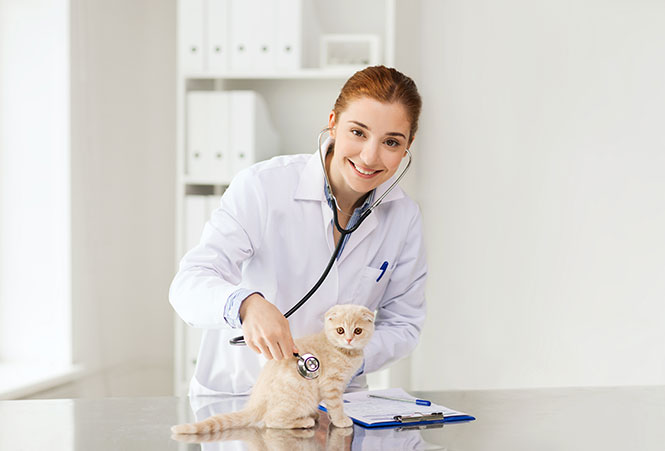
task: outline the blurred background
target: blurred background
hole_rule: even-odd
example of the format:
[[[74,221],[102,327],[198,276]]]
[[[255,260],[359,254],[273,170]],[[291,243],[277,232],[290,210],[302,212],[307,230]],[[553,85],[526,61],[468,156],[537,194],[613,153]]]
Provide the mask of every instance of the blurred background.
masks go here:
[[[168,302],[168,289],[181,255],[197,241],[205,218],[239,168],[278,153],[312,153],[341,85],[357,69],[374,63],[394,66],[416,80],[424,102],[412,169],[402,185],[422,208],[430,269],[427,320],[420,344],[411,357],[372,377],[373,387],[394,386],[422,390],[644,385],[665,384],[665,57],[665,3],[651,0],[426,0],[310,1],[226,0],[0,0],[0,399],[183,394],[196,357],[197,333],[177,319]],[[196,117],[218,117],[217,126],[203,125]],[[232,135],[241,126],[250,146]],[[237,91],[252,92],[240,101]]]

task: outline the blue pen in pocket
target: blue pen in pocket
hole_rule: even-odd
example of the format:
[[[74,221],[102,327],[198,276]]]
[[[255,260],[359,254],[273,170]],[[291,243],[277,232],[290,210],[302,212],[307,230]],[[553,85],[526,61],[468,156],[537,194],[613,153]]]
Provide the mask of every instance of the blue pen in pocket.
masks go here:
[[[388,267],[388,262],[386,261],[384,261],[380,268],[381,272],[381,273],[377,279],[376,278],[376,282],[380,282],[378,281],[382,278],[386,271]]]

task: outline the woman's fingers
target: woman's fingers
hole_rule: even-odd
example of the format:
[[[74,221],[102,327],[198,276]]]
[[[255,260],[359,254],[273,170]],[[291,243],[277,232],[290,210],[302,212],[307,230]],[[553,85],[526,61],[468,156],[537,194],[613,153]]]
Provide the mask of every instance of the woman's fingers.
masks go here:
[[[255,293],[247,298],[243,303],[240,311],[246,342],[252,351],[262,354],[268,359],[276,359],[280,360],[291,356],[292,352],[286,351],[296,349],[290,330],[288,321],[274,305]]]
[[[272,342],[267,345],[271,354],[273,359],[280,360],[284,358],[284,357],[283,353],[279,344],[279,342]]]
[[[282,343],[286,339],[282,337],[272,339],[266,339],[263,341],[262,352],[267,359],[273,359],[280,360],[285,358],[289,356],[284,351],[285,347]]]
[[[285,327],[283,337],[278,343],[280,347],[280,351],[282,356],[281,358],[288,358],[293,356],[293,353],[297,353],[297,349],[294,342],[292,335],[290,331],[290,327],[288,323],[285,318]]]
[[[273,356],[270,350],[270,346],[265,340],[261,339],[250,339],[249,341],[246,339],[248,345],[252,351],[258,354],[263,354],[268,360],[272,360]]]
[[[262,352],[266,359],[270,360],[274,359],[273,354],[271,351],[271,347],[269,343],[264,343],[261,348]]]
[[[296,349],[288,330],[287,329],[286,334],[270,337],[270,335],[259,331],[257,334],[245,332],[245,340],[249,348],[255,353],[262,354],[269,360],[275,359],[280,360],[292,356],[292,353],[298,351],[286,352],[289,349]],[[289,345],[283,343],[291,343]]]
[[[245,332],[244,337],[244,341],[248,348],[250,348],[253,352],[257,353],[261,353],[260,349],[256,346],[252,339]]]

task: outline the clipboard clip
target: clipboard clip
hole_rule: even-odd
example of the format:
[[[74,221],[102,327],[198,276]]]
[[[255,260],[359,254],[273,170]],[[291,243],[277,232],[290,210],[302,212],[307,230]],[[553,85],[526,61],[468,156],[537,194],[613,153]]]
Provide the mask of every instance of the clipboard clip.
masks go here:
[[[420,424],[416,424],[401,426],[394,429],[397,431],[420,430],[440,428],[444,427],[444,422],[436,422],[438,423]]]
[[[410,415],[397,415],[392,418],[396,421],[405,424],[422,422],[429,421],[440,421],[444,420],[443,412],[434,412],[430,414],[425,414],[417,413]]]

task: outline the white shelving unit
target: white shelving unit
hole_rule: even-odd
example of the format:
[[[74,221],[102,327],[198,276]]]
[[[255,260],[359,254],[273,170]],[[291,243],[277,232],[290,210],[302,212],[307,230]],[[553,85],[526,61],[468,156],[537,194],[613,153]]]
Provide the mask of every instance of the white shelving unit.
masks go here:
[[[312,153],[315,149],[318,132],[326,126],[328,117],[340,88],[348,77],[367,64],[354,67],[321,67],[321,37],[328,34],[361,35],[371,34],[379,38],[381,59],[376,63],[395,67],[416,78],[419,61],[418,28],[419,2],[412,0],[340,0],[333,2],[322,0],[178,0],[178,40],[177,119],[176,247],[178,261],[192,245],[192,237],[200,236],[203,219],[217,203],[229,182],[228,177],[200,176],[188,173],[187,124],[187,95],[194,91],[254,90],[266,103],[269,117],[278,136],[280,154]],[[176,314],[175,323],[175,391],[177,395],[185,395],[195,366],[201,331],[187,326]],[[265,40],[268,51],[277,52],[280,48],[299,53],[276,64],[279,56],[276,52],[270,61],[247,67],[246,55],[234,55],[241,46],[246,53],[250,47],[242,39]],[[262,30],[261,23],[242,28],[238,18],[273,24],[272,35],[276,43],[272,46],[265,32],[249,36],[233,36],[233,30]],[[372,376],[373,386],[378,387],[397,382],[391,372],[384,371]],[[288,37],[283,37],[279,27],[283,22],[288,24]],[[251,11],[244,19],[238,5]],[[187,209],[187,196],[197,196]]]

